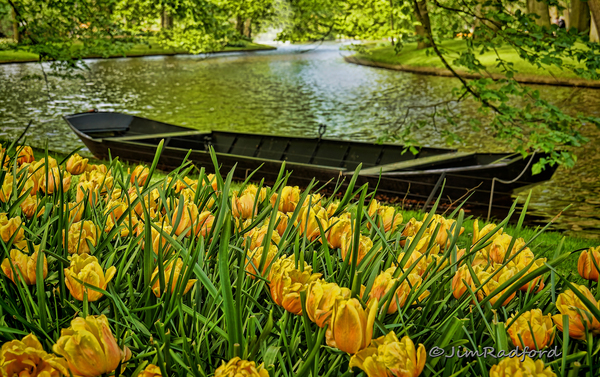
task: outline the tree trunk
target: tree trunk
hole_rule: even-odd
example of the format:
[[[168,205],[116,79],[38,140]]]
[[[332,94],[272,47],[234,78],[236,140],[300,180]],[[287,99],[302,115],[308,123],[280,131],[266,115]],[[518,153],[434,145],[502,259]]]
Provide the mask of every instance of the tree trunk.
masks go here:
[[[161,13],[161,27],[163,30],[167,30],[172,28],[173,24],[173,18],[165,8],[164,7]]]
[[[418,39],[418,44],[417,48],[418,50],[426,48],[431,47],[431,44],[428,38],[429,35],[431,35],[431,25],[427,7],[427,3],[426,0],[416,2],[417,6],[415,10],[416,19],[421,22],[421,25],[416,25],[415,29]]]
[[[251,39],[252,35],[252,20],[251,18],[247,18],[245,21],[244,26],[244,32],[243,34],[246,38]]]
[[[569,28],[575,28],[581,32],[587,32],[590,28],[590,24],[591,20],[590,15],[590,10],[588,4],[588,2],[584,2],[580,0],[571,0],[570,23]]]
[[[527,7],[528,13],[533,13],[538,15],[540,17],[536,21],[536,25],[550,27],[550,23],[549,8],[547,3],[542,1],[531,0],[527,0]]]
[[[599,41],[599,37],[598,30],[595,23],[595,20],[592,18],[591,24],[589,37],[591,42],[595,42],[598,43]]]
[[[590,9],[592,21],[594,25],[591,29],[590,31],[594,30],[595,31],[594,35],[594,39],[592,39],[592,33],[590,33],[590,39],[594,42],[598,42],[598,32],[597,28],[600,24],[600,0],[588,0],[588,5]]]
[[[18,23],[16,10],[13,7],[12,10],[12,14],[13,22],[12,20],[13,28],[13,39],[15,43],[20,43],[20,38],[19,27]]]
[[[391,38],[391,45],[394,46],[394,37],[393,33],[394,29],[393,7],[393,0],[389,0],[390,6],[390,30],[392,35]]]

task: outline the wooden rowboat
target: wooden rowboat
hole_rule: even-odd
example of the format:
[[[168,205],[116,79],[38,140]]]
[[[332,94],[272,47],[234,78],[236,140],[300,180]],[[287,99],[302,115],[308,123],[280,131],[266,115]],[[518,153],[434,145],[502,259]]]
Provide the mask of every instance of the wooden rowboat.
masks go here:
[[[551,179],[555,169],[547,166],[540,174],[532,175],[531,165],[547,155],[540,152],[524,158],[519,154],[461,152],[453,149],[433,148],[421,148],[416,155],[406,151],[402,145],[380,144],[335,140],[321,138],[289,137],[219,131],[205,132],[120,113],[108,112],[90,112],[63,116],[67,123],[97,158],[106,159],[110,154],[131,162],[152,162],[158,143],[164,138],[164,148],[158,164],[163,169],[177,168],[191,149],[190,159],[210,172],[213,166],[208,148],[213,146],[222,170],[227,172],[237,163],[234,179],[245,179],[249,173],[262,166],[256,177],[264,178],[267,183],[275,180],[284,160],[288,169],[294,171],[288,183],[306,186],[314,178],[322,182],[333,180],[334,184],[340,176],[352,176],[357,166],[363,163],[356,183],[361,184],[367,182],[381,194],[425,201],[438,194],[441,181],[446,180],[442,196],[445,202],[452,202],[470,195],[469,204],[487,207],[492,195],[495,206],[510,199],[514,191]]]

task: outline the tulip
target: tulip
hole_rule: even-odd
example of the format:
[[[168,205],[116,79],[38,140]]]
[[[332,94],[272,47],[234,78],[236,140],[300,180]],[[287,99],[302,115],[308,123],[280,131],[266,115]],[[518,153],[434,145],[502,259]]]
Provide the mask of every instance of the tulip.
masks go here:
[[[479,227],[478,220],[476,219],[473,224],[473,245],[475,245],[478,241],[484,237],[494,229],[495,229],[496,225],[497,224],[488,224],[482,228],[480,231]],[[489,239],[493,241],[496,238],[502,235],[503,229],[504,228],[500,228],[497,233],[496,233]]]
[[[409,257],[402,267],[402,271],[407,271],[412,267],[411,273],[415,273],[422,276],[428,268],[432,265],[436,266],[442,257],[438,255],[428,255],[424,256],[419,251],[414,251]],[[398,255],[397,261],[400,263],[403,260],[405,253],[403,252]],[[442,268],[448,263],[445,259],[439,267]],[[413,267],[411,266],[416,265]]]
[[[30,219],[36,215],[36,211],[38,207],[38,205],[37,198],[32,197],[34,196],[29,195],[20,205],[21,211],[22,209],[23,214],[26,218]]]
[[[148,178],[149,172],[149,168],[146,167],[142,165],[137,165],[139,166],[136,166],[131,174],[130,181],[133,186],[136,182],[138,187],[143,187],[146,182]]]
[[[260,192],[258,191],[258,187],[253,184],[249,184],[251,185],[247,185],[241,193],[241,196],[248,195],[253,196],[251,197],[256,198],[258,195],[258,203],[261,203],[265,201],[267,196],[267,188],[265,187],[261,188]]]
[[[277,210],[276,221],[276,225],[275,229],[279,235],[279,236],[283,236],[288,225],[289,219],[288,215],[282,212],[278,211]]]
[[[391,376],[414,377],[419,376],[424,368],[426,360],[426,352],[425,347],[420,343],[417,350],[412,340],[406,335],[399,341],[394,331],[386,335],[372,341],[370,346],[352,356],[349,364],[349,368],[357,367],[363,370],[370,377],[386,377]]]
[[[326,209],[328,217],[331,218],[337,210],[339,206],[339,203],[333,203],[333,202],[329,204]]]
[[[39,188],[46,194],[52,194],[59,191],[59,182],[61,182],[62,189],[63,193],[68,191],[70,187],[71,183],[71,176],[68,172],[64,171],[61,172],[58,167],[54,167],[48,171],[48,175],[44,174],[42,176],[39,183]],[[62,176],[62,181],[61,180],[61,174]]]
[[[362,306],[358,300],[354,298],[348,299],[341,297],[337,297],[333,309],[331,320],[331,337],[327,343],[341,350],[350,354],[354,354],[367,347],[371,344],[374,323],[377,313],[377,307],[378,303],[377,299],[372,300],[367,306],[366,311]]]
[[[46,175],[46,168],[48,172],[53,168],[58,166],[57,162],[53,157],[48,156],[36,162],[35,162],[31,168],[31,172],[35,178],[36,181],[39,181],[43,175]]]
[[[467,286],[470,287],[473,292],[476,290],[471,273],[466,264],[458,268],[452,280],[452,285],[453,295],[456,299],[460,299],[467,291]],[[483,270],[484,266],[479,265],[473,267],[473,272],[476,274]]]
[[[406,303],[408,296],[412,293],[416,291],[422,282],[421,276],[415,273],[410,273],[397,288],[395,294],[393,295],[388,309],[386,314],[392,314],[398,311],[398,307],[402,308]],[[392,277],[397,267],[390,267],[375,278],[372,288],[369,294],[369,301],[377,299],[379,301],[391,290],[399,279]],[[422,301],[429,295],[429,291],[424,291],[417,299],[418,301]]]
[[[509,322],[513,322],[507,331],[514,345],[523,349],[527,347],[530,349],[535,349],[540,350],[548,346],[552,345],[556,328],[553,325],[551,314],[544,315],[540,309],[535,309],[522,313],[514,323],[515,314],[512,315]]]
[[[369,217],[373,218],[378,211],[380,207],[380,205],[376,199],[373,199],[369,204],[367,211]]]
[[[199,212],[197,206],[193,203],[179,199],[176,209],[173,213],[171,222],[175,228],[175,234],[179,236],[183,233],[187,236],[191,236],[193,228],[193,235],[199,234],[201,224],[196,220],[199,216]]]
[[[403,247],[405,246],[406,238],[407,237],[414,237],[418,232],[422,226],[424,222],[418,221],[414,218],[411,218],[404,228],[401,234],[402,237],[406,237],[404,239],[400,241],[400,245]]]
[[[259,273],[260,264],[263,257],[263,253],[264,249],[262,246],[258,247],[251,252],[247,257],[247,261],[245,269],[248,275],[253,279],[255,279],[255,276],[264,276],[268,268],[271,264],[278,250],[276,245],[270,245],[268,251],[264,264],[263,268],[261,273]]]
[[[14,217],[9,219],[6,213],[0,213],[0,237],[4,242],[8,243],[10,239],[14,236],[13,242],[18,242],[24,238],[24,230],[21,226],[21,217]]]
[[[218,182],[216,178],[215,174],[208,174],[205,178],[203,183],[202,181],[202,186],[204,187],[206,181],[211,186],[214,191],[217,191],[218,186]]]
[[[104,175],[106,175],[108,170],[107,166],[102,164],[88,164],[84,171],[87,173],[100,173]]]
[[[95,316],[89,315],[85,318],[78,317],[72,320],[70,327],[61,330],[61,336],[53,347],[54,352],[66,358],[70,369],[74,375],[85,377],[96,377],[112,372],[117,369],[119,363],[126,361],[131,357],[131,351],[126,347],[120,348],[109,326],[108,320],[105,315]]]
[[[232,214],[235,218],[239,218],[248,219],[253,217],[257,212],[257,206],[255,206],[256,196],[249,193],[244,194],[239,197],[235,192],[232,197]]]
[[[361,234],[359,240],[359,244],[357,260],[357,264],[361,262],[369,251],[373,248],[373,241],[368,237]],[[341,248],[340,246],[341,251],[342,259],[346,260],[348,253],[353,253],[353,241],[354,237],[351,233],[347,233],[342,237]],[[352,256],[349,257],[352,258]]]
[[[381,220],[385,232],[392,232],[396,230],[399,225],[401,225],[403,218],[402,214],[396,212],[395,207],[385,206],[381,206],[377,209],[377,213]],[[370,229],[371,225],[369,222],[366,226]]]
[[[523,285],[519,290],[526,292],[530,290],[534,293],[541,291],[545,285],[543,280],[543,276],[539,276],[531,281]],[[527,273],[528,274],[544,266],[547,259],[545,258],[537,258],[534,262],[529,269]],[[518,263],[516,268],[521,269],[526,268]],[[534,288],[537,287],[537,289]]]
[[[70,174],[75,175],[80,175],[84,173],[86,169],[89,159],[83,159],[79,154],[75,153],[68,159],[66,165],[66,169]]]
[[[123,215],[127,211],[128,205],[120,200],[110,200],[107,204],[105,209],[104,214],[109,216],[113,223],[118,221]]]
[[[573,291],[569,289],[566,292],[559,294],[555,305],[561,314],[554,315],[552,318],[558,329],[563,332],[563,315],[567,315],[569,322],[569,336],[574,339],[585,340],[586,336],[585,327],[594,335],[600,335],[600,322],[593,315],[585,305]],[[600,310],[600,303],[596,301],[592,293],[583,284],[574,286],[596,307]]]
[[[483,284],[483,288],[477,291],[477,297],[480,302],[482,300],[487,296],[491,295],[497,288],[515,275],[519,271],[515,268],[506,266],[506,267],[499,266],[494,269],[477,272],[477,278],[480,284]],[[503,295],[506,290],[510,288],[510,286],[497,293],[489,300],[493,306],[499,298]],[[508,304],[515,296],[517,292],[515,292],[505,300],[502,304],[504,306]]]
[[[35,252],[30,256],[17,249],[10,250],[10,258],[5,258],[1,265],[2,270],[7,276],[11,280],[15,283],[17,279],[21,276],[25,284],[30,285],[36,284],[37,278],[36,272],[39,246],[35,246]],[[48,271],[46,256],[43,254],[42,269],[43,271],[42,280],[46,278]],[[13,266],[15,274],[13,274],[13,270]]]
[[[435,229],[439,227],[436,237],[435,242],[441,247],[449,247],[450,243],[450,240],[448,240],[448,232],[454,234],[453,225],[454,227],[457,221],[446,219],[439,215],[434,215],[434,217],[428,228],[430,234],[434,233]],[[464,227],[461,227],[459,235],[464,232]]]
[[[88,181],[84,181],[80,180],[77,185],[76,194],[76,202],[83,202],[84,199],[87,199],[89,203],[93,206],[97,203],[100,196],[100,192],[97,192],[96,185],[94,182]]]
[[[19,166],[25,163],[32,163],[35,159],[33,152],[33,149],[29,146],[18,146],[17,148],[18,152],[17,159],[17,163]]]
[[[171,244],[165,236],[165,234],[171,235],[173,228],[167,224],[155,223],[161,231],[158,231],[155,227],[151,226],[151,230],[152,248],[155,254],[158,255],[162,252],[162,255],[168,255],[171,248]],[[139,225],[136,230],[138,237],[144,230],[143,226]]]
[[[329,324],[335,302],[338,297],[349,299],[351,295],[351,291],[347,288],[343,287],[339,287],[336,283],[328,283],[321,279],[319,279],[310,283],[307,289],[306,304],[305,304],[308,318],[322,328]]]
[[[159,367],[153,364],[149,364],[146,368],[137,375],[137,377],[162,377],[162,375],[161,371]]]
[[[285,186],[282,190],[281,194],[281,198],[279,201],[278,210],[285,213],[289,212],[293,212],[298,204],[300,197],[300,190],[298,186],[290,187],[292,186]],[[273,194],[270,199],[271,205],[274,206],[276,202],[278,194]]]
[[[507,260],[506,254],[512,240],[512,236],[505,233],[500,235],[494,240],[490,246],[489,253],[492,260],[497,263],[503,263],[506,258]],[[520,238],[515,241],[509,257],[511,257],[525,247],[525,242],[523,239],[524,238]]]
[[[160,198],[160,194],[156,188],[148,193],[141,196],[141,199],[137,201],[133,208],[136,214],[141,217],[144,217],[144,206],[151,214],[155,211],[158,206],[157,200]],[[133,204],[138,197],[138,191],[135,187],[131,187],[128,191],[129,204]]]
[[[127,237],[130,233],[130,229],[133,230],[137,228],[139,223],[141,227],[141,224],[135,216],[131,216],[131,218],[128,216],[122,221],[118,228],[120,229],[119,233],[121,237]],[[106,225],[104,230],[106,233],[110,233],[114,227],[115,223],[112,217],[106,217]],[[115,233],[114,238],[118,237]]]
[[[331,225],[329,229],[326,233],[327,240],[330,248],[336,249],[342,247],[342,240],[345,234],[351,234],[351,230],[352,226],[350,218],[347,216],[343,217],[332,217],[329,221]]]
[[[66,360],[53,354],[49,354],[45,352],[40,342],[34,334],[30,334],[19,340],[14,340],[4,343],[0,349],[0,376],[4,376],[11,377],[15,376],[30,377],[66,377],[70,376],[68,366]]]
[[[113,266],[107,269],[105,273],[99,263],[97,258],[87,254],[76,254],[72,256],[70,267],[64,269],[65,277],[65,283],[74,298],[80,301],[84,301],[84,293],[87,293],[88,302],[96,301],[101,298],[103,294],[95,290],[86,287],[78,281],[84,282],[90,285],[101,289],[106,290],[107,285],[114,276],[117,269]]]
[[[294,255],[288,257],[283,257],[274,262],[269,273],[269,281],[270,292],[273,300],[277,305],[294,314],[298,315],[302,314],[302,308],[300,296],[300,292],[305,291],[310,283],[320,278],[321,274],[312,274],[312,268],[305,261],[303,270],[295,268]]]
[[[414,250],[419,252],[423,254],[438,254],[440,251],[440,245],[436,242],[431,243],[431,235],[428,230],[422,234],[421,239],[415,240],[413,236],[410,236],[406,238],[405,242],[408,242],[410,246],[413,242],[417,243]]]
[[[525,356],[524,359],[520,357],[507,357],[503,359],[496,365],[492,366],[489,372],[489,377],[516,377],[514,376],[523,377],[556,377],[556,374],[552,371],[551,367],[545,367],[543,360],[539,359],[535,360],[535,361],[528,356]]]
[[[90,246],[87,242],[96,247],[101,230],[94,222],[87,220],[74,223],[70,225],[67,238],[68,244],[68,252],[71,254],[90,254]],[[65,236],[65,232],[63,230],[63,240]]]
[[[600,246],[586,250],[581,253],[578,262],[578,271],[580,276],[587,280],[596,281],[596,283],[599,279],[599,272],[598,267],[600,267]]]
[[[187,269],[183,269],[183,262],[181,258],[178,258],[167,265],[165,261],[163,272],[163,277],[165,284],[165,292],[170,285],[170,292],[173,293],[179,284],[184,284],[184,282],[179,282],[180,278],[183,279]],[[152,290],[156,297],[160,298],[162,294],[160,290],[160,280],[157,276],[160,268],[156,267],[152,275],[152,279],[153,283]],[[185,282],[185,287],[182,294],[186,294],[193,286],[197,280],[195,279],[191,279]]]
[[[268,224],[266,224],[257,228],[253,228],[248,234],[247,239],[250,239],[250,243],[249,250],[253,250],[262,245],[264,238],[267,234],[268,230]],[[281,239],[277,232],[273,231],[271,237],[271,244],[278,245]]]
[[[80,222],[84,212],[84,203],[82,202],[69,202],[67,206],[69,207],[67,208],[69,209],[65,208],[65,212],[67,212],[69,217],[69,222],[72,223]]]
[[[264,368],[262,363],[257,367],[255,362],[251,361],[243,360],[238,357],[235,357],[226,363],[223,361],[221,366],[215,370],[214,377],[269,377],[268,371]]]
[[[319,224],[324,231],[328,228],[328,223],[326,210],[320,206],[316,206],[309,208],[308,206],[302,208],[300,212],[299,220],[300,232],[306,236],[308,240],[314,240],[321,235],[321,231]]]
[[[11,196],[14,183],[14,178],[12,174],[6,173],[3,180],[1,185],[0,186],[0,201],[6,203],[8,202]]]

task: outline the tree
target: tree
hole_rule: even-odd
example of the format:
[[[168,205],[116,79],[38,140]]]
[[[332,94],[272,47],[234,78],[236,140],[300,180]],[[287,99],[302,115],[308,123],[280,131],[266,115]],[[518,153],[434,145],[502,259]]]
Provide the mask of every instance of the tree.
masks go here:
[[[581,32],[585,32],[589,31],[590,27],[590,10],[587,1],[575,0],[571,0],[570,23],[570,27],[576,29]]]
[[[548,4],[547,2],[535,0],[527,0],[527,9],[528,13],[537,15],[539,18],[536,19],[536,25],[550,27],[550,16]]]
[[[431,23],[427,6],[427,0],[422,0],[420,1],[414,1],[414,9],[415,15],[417,22],[415,26],[417,37],[418,35],[418,42],[417,49],[422,49],[426,48],[431,47],[430,39],[427,37],[432,34],[431,27]]]

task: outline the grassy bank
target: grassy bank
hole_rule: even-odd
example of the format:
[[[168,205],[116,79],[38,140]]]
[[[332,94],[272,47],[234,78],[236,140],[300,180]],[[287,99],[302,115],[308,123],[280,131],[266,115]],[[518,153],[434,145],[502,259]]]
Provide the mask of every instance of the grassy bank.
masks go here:
[[[445,69],[444,65],[431,49],[427,49],[417,50],[417,43],[411,43],[404,46],[404,48],[397,55],[393,47],[388,45],[383,47],[375,45],[367,50],[367,52],[355,55],[357,58],[379,63],[416,67]],[[506,46],[497,47],[498,54],[508,62],[513,64],[515,70],[521,75],[533,76],[569,78],[574,79],[579,77],[567,69],[561,70],[554,67],[543,66],[539,68],[520,58],[517,53],[513,48]],[[452,63],[459,55],[462,51],[466,50],[466,42],[463,40],[450,40],[442,43],[440,46],[448,52],[448,61],[454,68],[458,68]],[[481,63],[486,66],[489,73],[502,73],[502,69],[497,67],[497,54],[493,51],[489,51],[477,56]],[[563,59],[563,66],[584,67],[573,59]]]
[[[135,45],[123,55],[121,54],[111,54],[107,56],[90,55],[85,58],[98,58],[102,57],[107,58],[124,57],[133,57],[163,55],[188,54],[187,50],[181,48],[177,49],[163,47],[153,40],[146,44],[139,44]],[[0,49],[0,63],[34,62],[38,61],[38,55],[34,53],[23,50],[16,51],[10,50],[4,50]],[[223,50],[214,52],[226,52],[249,51],[275,49],[275,47],[249,42],[245,42],[243,46],[226,46]]]

